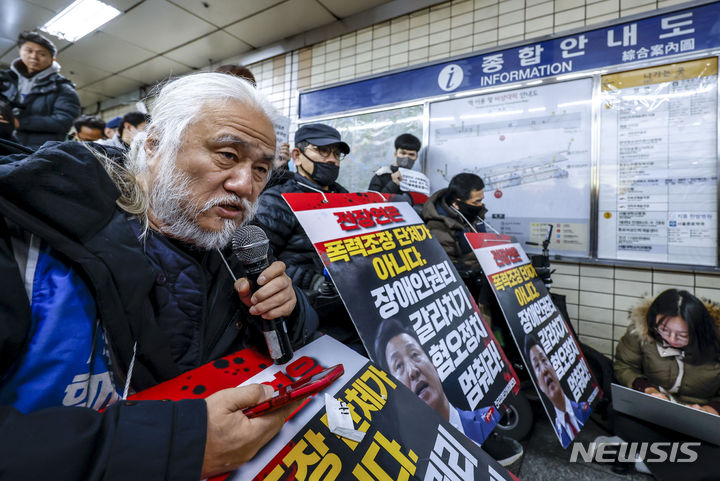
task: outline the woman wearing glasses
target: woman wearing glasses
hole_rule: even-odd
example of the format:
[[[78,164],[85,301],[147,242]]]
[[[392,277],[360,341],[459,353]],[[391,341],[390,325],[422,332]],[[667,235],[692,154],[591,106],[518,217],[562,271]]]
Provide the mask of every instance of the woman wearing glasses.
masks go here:
[[[720,321],[720,306],[700,300],[688,292],[670,288],[652,300],[648,300],[631,310],[631,322],[617,346],[614,365],[615,375],[619,383],[654,396],[679,402],[715,415],[720,412],[720,343],[718,325]],[[652,475],[659,481],[683,479],[699,481],[720,479],[720,448],[676,432],[668,428],[610,410],[610,426],[615,436],[595,438],[596,443],[607,442],[651,443],[694,442],[695,461],[679,463],[669,459],[663,462],[657,459],[647,463],[639,459],[634,463],[635,470]],[[616,465],[616,469],[627,469],[628,465]]]
[[[621,384],[661,398],[673,400],[716,415],[720,412],[720,344],[718,329],[720,318],[720,307],[711,303],[704,303],[688,292],[670,289],[663,292],[652,301],[636,307],[631,313],[631,324],[617,346],[614,368],[616,377]]]

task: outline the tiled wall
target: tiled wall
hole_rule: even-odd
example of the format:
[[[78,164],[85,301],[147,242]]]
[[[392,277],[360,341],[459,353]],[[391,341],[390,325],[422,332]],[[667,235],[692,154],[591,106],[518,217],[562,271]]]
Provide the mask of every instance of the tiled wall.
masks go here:
[[[458,0],[441,4],[365,28],[300,50],[298,88],[311,88],[387,71],[474,52],[595,24],[625,16],[683,3],[676,0]]]
[[[699,297],[720,302],[720,275],[655,269],[638,269],[623,267],[584,265],[557,262],[552,265],[556,272],[552,275],[553,281],[552,291],[566,296],[571,321],[582,341],[602,352],[609,355],[614,352],[616,343],[625,332],[629,321],[628,310],[640,302],[644,296],[654,296],[669,288],[685,289]]]

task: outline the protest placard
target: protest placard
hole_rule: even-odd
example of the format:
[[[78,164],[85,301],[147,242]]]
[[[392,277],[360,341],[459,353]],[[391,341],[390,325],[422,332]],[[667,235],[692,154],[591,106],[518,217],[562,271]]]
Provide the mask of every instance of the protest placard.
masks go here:
[[[556,307],[544,284],[537,274],[530,260],[520,244],[514,241],[499,244],[488,240],[497,237],[493,234],[467,233],[466,237],[471,245],[499,303],[510,330],[541,399],[546,412],[563,447],[567,447],[587,420],[591,412],[591,404],[602,393],[567,322]]]
[[[407,203],[374,202],[380,195],[357,194],[283,194],[285,199],[293,210],[324,263],[372,360],[395,377],[462,432],[478,443],[482,443],[505,411],[507,402],[518,392],[519,383],[502,350],[480,313],[477,306],[441,245],[436,241],[413,208]]]
[[[432,481],[447,479],[480,479],[518,481],[514,477],[475,444],[462,435],[402,385],[398,383],[368,360],[329,336],[323,336],[296,351],[292,359],[284,365],[275,365],[268,356],[252,348],[242,350],[129,397],[134,400],[203,398],[219,390],[252,383],[266,383],[277,389],[339,363],[344,366],[344,374],[320,393],[310,399],[290,417],[278,434],[249,461],[228,475],[215,476],[211,481],[290,480],[376,480],[398,479]],[[351,415],[354,429],[365,434],[361,442],[355,442],[332,433],[328,426],[325,398],[326,393],[344,404]]]
[[[430,183],[428,177],[423,173],[409,169],[403,168],[398,168],[401,173],[400,190],[407,192],[417,192],[429,196],[430,194]]]
[[[243,383],[263,382],[277,386],[338,363],[345,365],[345,375],[323,391],[343,404],[351,415],[355,429],[365,434],[361,442],[357,442],[330,432],[323,393],[314,397],[288,421],[279,434],[251,460],[230,476],[230,480],[278,481],[291,480],[318,480],[329,481],[340,479],[371,481],[391,479],[395,480],[490,479],[496,481],[513,479],[509,473],[476,445],[463,436],[401,384],[366,359],[327,335],[296,351],[294,358],[284,366],[273,365]]]

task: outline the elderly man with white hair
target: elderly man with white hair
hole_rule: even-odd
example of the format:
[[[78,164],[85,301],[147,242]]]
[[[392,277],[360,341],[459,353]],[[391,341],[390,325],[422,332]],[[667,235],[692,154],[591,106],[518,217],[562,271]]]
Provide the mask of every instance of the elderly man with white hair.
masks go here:
[[[250,317],[286,318],[291,341],[300,346],[317,327],[317,318],[301,292],[293,287],[280,262],[272,263],[258,278],[259,287],[253,294],[245,277],[234,282],[225,266],[222,251],[238,226],[252,218],[257,198],[273,165],[275,143],[271,106],[250,84],[233,76],[202,72],[165,84],[156,99],[149,127],[134,140],[124,168],[81,143],[49,143],[30,156],[0,156],[0,477],[10,479],[93,479],[194,480],[232,470],[248,460],[277,433],[295,405],[249,420],[240,410],[269,398],[271,388],[259,385],[223,390],[203,400],[126,402],[127,393],[144,389],[262,339]],[[189,391],[201,395],[204,387],[188,379]]]

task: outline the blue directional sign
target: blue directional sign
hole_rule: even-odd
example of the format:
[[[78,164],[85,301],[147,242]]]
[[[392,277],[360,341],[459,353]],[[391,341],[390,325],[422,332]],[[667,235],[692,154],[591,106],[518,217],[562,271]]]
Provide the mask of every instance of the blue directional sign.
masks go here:
[[[300,94],[299,117],[305,118],[440,95],[444,93],[478,89],[617,65],[655,59],[713,48],[720,46],[720,2],[705,5],[554,39],[405,71],[329,88]]]

